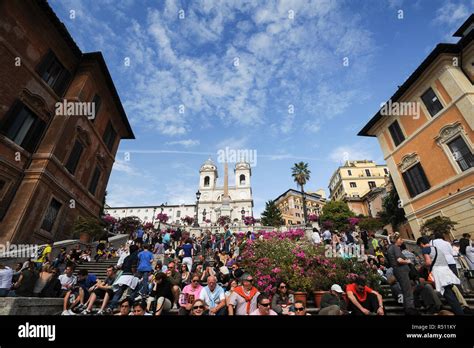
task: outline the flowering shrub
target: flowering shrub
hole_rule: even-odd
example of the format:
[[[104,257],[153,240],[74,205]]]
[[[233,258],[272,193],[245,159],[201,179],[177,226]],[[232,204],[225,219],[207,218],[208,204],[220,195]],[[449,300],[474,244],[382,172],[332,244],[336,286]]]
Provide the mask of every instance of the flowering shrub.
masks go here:
[[[104,222],[108,225],[114,225],[117,221],[118,220],[114,217],[108,214],[102,217],[103,222]]]
[[[318,220],[318,215],[314,214],[310,214],[308,217],[308,221],[313,222],[319,221]]]
[[[360,218],[355,217],[351,217],[349,218],[348,219],[348,223],[349,223],[351,227],[353,227],[358,224],[360,220],[358,219]]]
[[[255,224],[256,220],[251,216],[248,216],[244,218],[244,224],[247,226]]]
[[[205,222],[207,223],[211,223],[211,220],[210,219],[206,219]]]
[[[166,223],[169,219],[169,216],[165,213],[159,213],[156,217],[156,219],[162,223]]]
[[[231,221],[229,216],[221,216],[217,219],[217,223],[220,225],[218,226],[224,226],[230,224]]]
[[[194,218],[189,216],[185,216],[184,218],[181,218],[181,222],[182,221],[188,225],[190,225],[194,222]]]
[[[246,270],[255,276],[257,289],[271,294],[275,293],[279,281],[286,281],[292,290],[309,292],[315,290],[329,290],[332,284],[336,283],[343,287],[352,282],[359,274],[364,276],[369,280],[369,285],[377,289],[379,276],[371,270],[368,265],[353,258],[329,258],[325,256],[324,246],[315,246],[304,238],[304,230],[292,230],[281,233],[274,231],[269,232],[259,231],[256,235],[263,237],[246,243],[241,254],[241,262]]]
[[[329,220],[327,220],[322,223],[323,228],[328,229],[330,230],[334,228],[334,224],[333,221]]]

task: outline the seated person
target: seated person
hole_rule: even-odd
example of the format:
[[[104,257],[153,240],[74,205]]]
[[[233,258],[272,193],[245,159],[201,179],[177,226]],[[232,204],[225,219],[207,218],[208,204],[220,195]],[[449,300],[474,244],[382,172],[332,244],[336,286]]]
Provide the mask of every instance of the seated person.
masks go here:
[[[86,315],[90,314],[94,304],[97,299],[103,299],[101,307],[97,314],[100,315],[104,314],[104,311],[109,301],[113,296],[113,291],[112,286],[115,281],[116,277],[116,271],[114,266],[109,266],[107,269],[107,276],[105,281],[97,280],[97,284],[91,288],[92,292],[88,301],[87,308],[80,314]]]
[[[278,286],[277,291],[272,299],[272,310],[276,312],[277,314],[282,315],[288,315],[290,311],[292,311],[294,302],[295,302],[293,294],[289,294],[289,290],[287,284],[284,282],[280,282]]]
[[[346,290],[347,296],[349,300],[348,309],[352,315],[384,315],[383,302],[382,296],[377,292],[366,285],[366,280],[362,277],[358,277],[355,282],[346,286]]]
[[[152,284],[152,289],[150,295],[147,299],[147,310],[150,312],[155,312],[155,315],[159,316],[164,312],[171,310],[173,303],[174,297],[172,289],[172,285],[166,274],[162,273],[158,273],[153,277]]]
[[[77,282],[66,294],[64,298],[63,305],[63,315],[75,315],[74,311],[80,312],[85,309],[85,304],[89,297],[89,291],[92,286],[96,283],[96,277],[92,275],[89,275],[87,270],[82,269],[78,271]]]
[[[321,315],[339,315],[348,314],[346,302],[342,296],[343,292],[342,288],[337,284],[333,284],[329,292],[323,295],[320,305],[321,309],[318,314]]]

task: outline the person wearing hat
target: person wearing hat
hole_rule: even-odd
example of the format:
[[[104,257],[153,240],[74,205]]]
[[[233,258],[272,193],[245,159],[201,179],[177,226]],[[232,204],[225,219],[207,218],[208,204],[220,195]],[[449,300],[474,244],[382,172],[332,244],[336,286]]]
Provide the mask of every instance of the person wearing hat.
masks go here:
[[[228,310],[228,315],[249,315],[257,309],[257,299],[260,294],[257,288],[253,286],[253,278],[250,274],[246,273],[241,278],[242,285],[235,288],[232,294],[229,299]]]
[[[333,284],[331,287],[329,292],[324,294],[321,300],[321,310],[319,311],[319,315],[344,315],[347,311],[347,306],[345,300],[341,297],[344,292],[341,287],[337,284]]]

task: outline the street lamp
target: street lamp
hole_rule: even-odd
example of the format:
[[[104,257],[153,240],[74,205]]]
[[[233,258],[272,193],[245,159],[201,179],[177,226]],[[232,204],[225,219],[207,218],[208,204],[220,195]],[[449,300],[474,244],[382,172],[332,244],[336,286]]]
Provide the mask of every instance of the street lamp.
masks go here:
[[[199,227],[198,220],[198,208],[199,200],[201,196],[201,194],[199,190],[196,193],[196,207],[195,218],[194,222],[193,227]]]

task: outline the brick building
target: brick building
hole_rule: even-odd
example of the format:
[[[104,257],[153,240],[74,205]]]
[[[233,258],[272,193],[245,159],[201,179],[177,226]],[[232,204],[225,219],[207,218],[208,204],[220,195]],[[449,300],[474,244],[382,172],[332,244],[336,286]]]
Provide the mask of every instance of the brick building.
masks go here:
[[[100,52],[82,53],[46,1],[0,1],[0,242],[43,242],[49,239],[59,240],[71,237],[73,223],[78,216],[99,216],[105,191],[118,147],[121,139],[134,139],[134,135],[104,60]],[[57,107],[58,102],[68,107],[62,110]],[[84,111],[93,110],[92,114]]]

